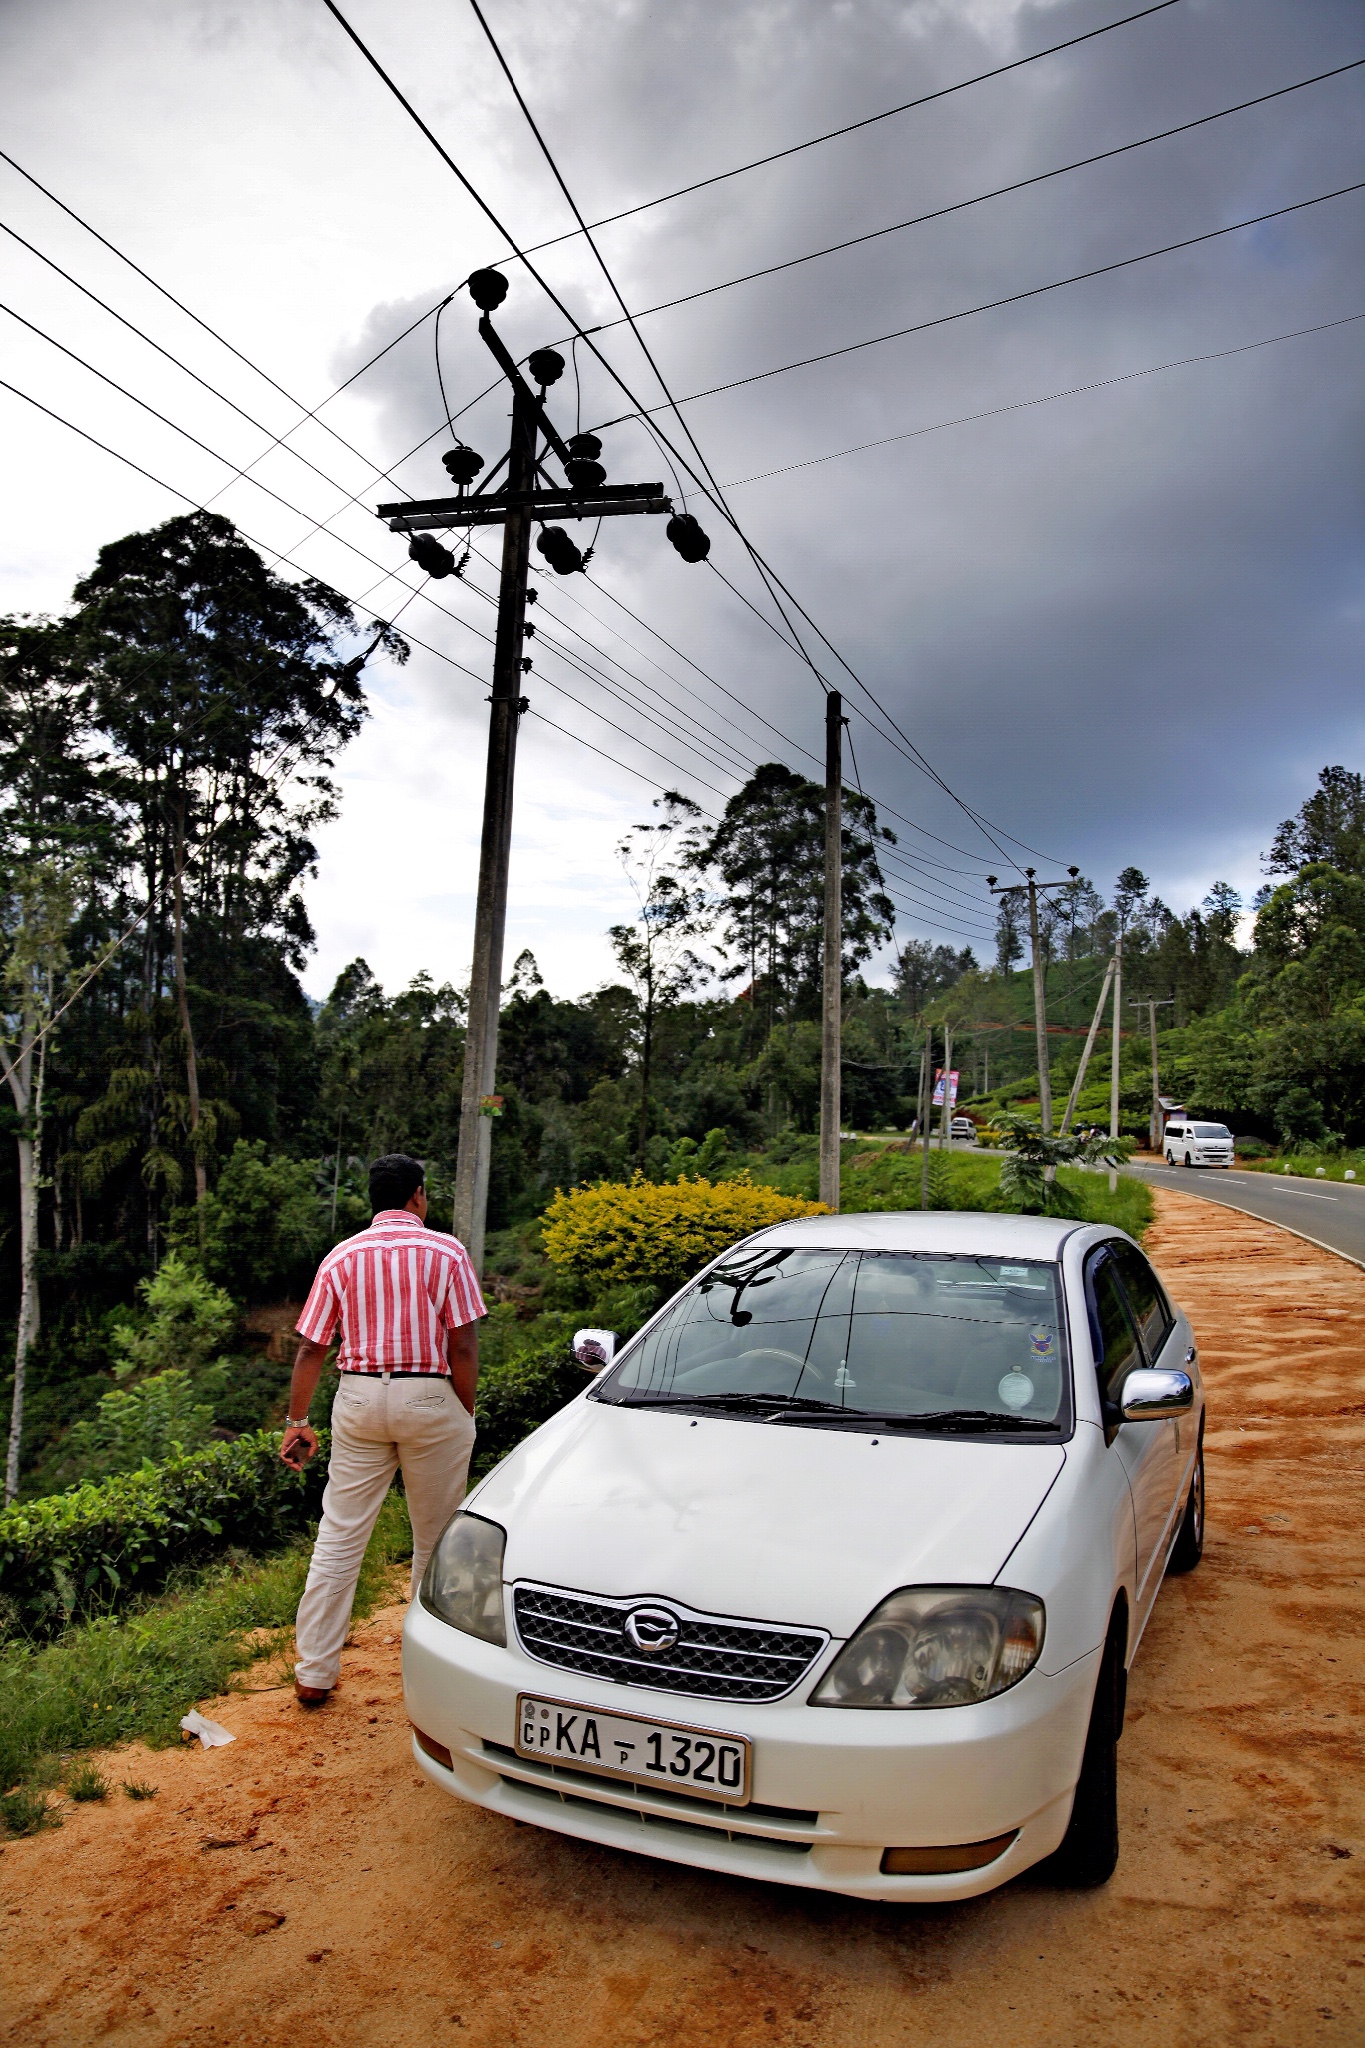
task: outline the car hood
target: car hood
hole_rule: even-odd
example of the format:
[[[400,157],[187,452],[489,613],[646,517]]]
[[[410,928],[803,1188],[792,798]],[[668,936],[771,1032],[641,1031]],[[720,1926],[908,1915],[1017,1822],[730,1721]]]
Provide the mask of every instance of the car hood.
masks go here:
[[[883,1597],[904,1584],[993,1582],[1066,1462],[1063,1445],[906,1437],[645,1411],[582,1400],[561,1412],[511,1455],[479,1488],[469,1507],[507,1529],[505,1575],[619,1598],[668,1597],[697,1609],[822,1628],[847,1637]]]

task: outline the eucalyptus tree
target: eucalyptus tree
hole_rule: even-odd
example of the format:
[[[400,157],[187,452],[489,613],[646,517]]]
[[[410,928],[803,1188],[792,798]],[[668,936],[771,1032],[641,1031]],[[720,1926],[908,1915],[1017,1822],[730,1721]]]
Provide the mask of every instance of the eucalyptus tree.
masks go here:
[[[618,846],[617,855],[638,905],[633,921],[613,924],[607,932],[616,961],[635,989],[640,1022],[639,1064],[640,1086],[637,1150],[643,1159],[648,1137],[655,1028],[659,1010],[693,992],[709,971],[690,945],[709,931],[715,919],[705,891],[694,879],[702,858],[698,806],[674,791],[655,801],[663,815],[656,823],[633,826]]]
[[[76,586],[73,620],[93,687],[95,714],[122,779],[128,866],[145,910],[138,1001],[121,1062],[86,1120],[89,1174],[95,1181],[138,1152],[153,1219],[157,1191],[178,1195],[187,1156],[202,1204],[214,1139],[226,1105],[203,1091],[205,1046],[226,1091],[260,1050],[265,992],[302,965],[313,936],[299,886],[316,866],[312,830],[336,814],[337,791],[330,769],[365,717],[360,658],[341,658],[360,629],[350,604],[314,578],[291,584],[274,573],[223,517],[199,511],[104,547],[92,572]],[[401,662],[408,652],[400,637],[375,620],[373,643]]]

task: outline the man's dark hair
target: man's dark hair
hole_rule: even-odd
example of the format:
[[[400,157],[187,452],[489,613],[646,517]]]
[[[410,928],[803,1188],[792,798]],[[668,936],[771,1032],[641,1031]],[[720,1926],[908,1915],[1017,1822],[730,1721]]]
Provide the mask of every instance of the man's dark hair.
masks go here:
[[[421,1162],[406,1154],[393,1154],[380,1157],[370,1165],[368,1180],[370,1201],[373,1212],[403,1208],[415,1192],[425,1184],[425,1169]]]

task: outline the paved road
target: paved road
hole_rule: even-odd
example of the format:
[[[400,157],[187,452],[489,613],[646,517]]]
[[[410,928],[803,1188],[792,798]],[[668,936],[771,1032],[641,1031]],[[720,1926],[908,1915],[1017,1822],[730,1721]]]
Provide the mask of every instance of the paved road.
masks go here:
[[[1187,1169],[1134,1163],[1124,1170],[1145,1177],[1149,1182],[1241,1210],[1293,1230],[1365,1266],[1365,1184],[1309,1181],[1298,1176],[1240,1173],[1234,1169],[1203,1168]]]

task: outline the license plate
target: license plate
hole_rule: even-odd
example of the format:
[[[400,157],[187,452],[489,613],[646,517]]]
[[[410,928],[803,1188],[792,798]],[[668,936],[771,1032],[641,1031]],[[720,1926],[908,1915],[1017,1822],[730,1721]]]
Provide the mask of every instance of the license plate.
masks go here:
[[[518,1697],[516,1751],[519,1756],[567,1765],[582,1771],[688,1793],[733,1805],[746,1805],[750,1796],[750,1744],[746,1738],[699,1729],[693,1726],[624,1715],[532,1695]]]

